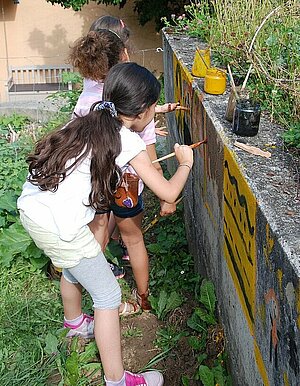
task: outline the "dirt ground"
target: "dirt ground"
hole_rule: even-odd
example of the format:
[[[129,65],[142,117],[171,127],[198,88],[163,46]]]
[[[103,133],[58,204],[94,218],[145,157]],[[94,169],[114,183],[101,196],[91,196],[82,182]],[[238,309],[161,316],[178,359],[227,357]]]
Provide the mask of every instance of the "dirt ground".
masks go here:
[[[166,323],[159,321],[152,313],[144,313],[125,318],[121,322],[122,343],[124,363],[124,367],[134,372],[141,369],[154,357],[161,351],[155,345],[156,331],[166,325]],[[186,375],[192,377],[195,371],[196,360],[191,349],[186,340],[182,338],[176,348],[171,353],[166,360],[161,360],[155,368],[161,370],[164,376],[164,386],[182,386],[181,376]],[[193,308],[191,304],[187,303],[180,308],[174,311],[169,318],[172,323],[181,326],[185,325],[185,321],[191,314]],[[139,337],[131,336],[127,336],[126,332],[134,330],[140,332]],[[194,383],[190,382],[191,386],[199,385],[200,383],[195,381]]]

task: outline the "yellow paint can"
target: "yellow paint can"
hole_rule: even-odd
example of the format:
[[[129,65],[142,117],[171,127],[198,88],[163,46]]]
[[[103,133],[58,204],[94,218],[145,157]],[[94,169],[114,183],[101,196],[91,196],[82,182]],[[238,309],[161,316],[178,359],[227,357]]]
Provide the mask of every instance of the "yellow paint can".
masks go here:
[[[224,93],[226,89],[226,79],[227,75],[225,71],[217,68],[211,68],[207,69],[206,74],[204,80],[204,91],[209,94],[219,95]]]
[[[196,50],[193,64],[192,69],[192,75],[196,77],[205,77],[207,69],[210,68],[210,63],[211,65],[210,58],[210,50],[209,48],[205,49],[200,49],[199,46]]]

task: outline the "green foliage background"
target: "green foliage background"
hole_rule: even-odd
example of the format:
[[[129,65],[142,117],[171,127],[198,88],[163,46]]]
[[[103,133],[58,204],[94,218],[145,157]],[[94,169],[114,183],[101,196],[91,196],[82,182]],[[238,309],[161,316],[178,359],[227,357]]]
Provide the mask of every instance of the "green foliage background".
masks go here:
[[[137,13],[140,24],[142,25],[146,24],[149,20],[154,20],[156,24],[158,30],[162,27],[161,17],[170,17],[170,15],[174,13],[178,14],[183,11],[184,5],[189,4],[191,1],[181,0],[176,1],[160,0],[134,0],[134,9]],[[90,3],[90,0],[45,0],[53,4],[58,4],[65,8],[71,8],[76,11],[81,10],[84,5]],[[127,0],[94,0],[95,4],[116,5],[122,8],[127,2]]]

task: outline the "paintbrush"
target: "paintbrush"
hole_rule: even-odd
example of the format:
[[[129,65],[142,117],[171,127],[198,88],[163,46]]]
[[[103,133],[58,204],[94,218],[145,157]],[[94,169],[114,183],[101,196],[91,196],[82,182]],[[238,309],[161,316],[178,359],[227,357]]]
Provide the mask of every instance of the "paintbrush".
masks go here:
[[[160,214],[156,215],[155,215],[154,219],[143,229],[142,228],[142,233],[144,234],[158,222],[161,216]],[[183,195],[182,197],[181,197],[175,201],[176,206],[177,205],[181,202],[184,197]]]
[[[169,154],[157,159],[153,161],[152,160],[152,164],[159,162],[172,157],[175,156],[175,152],[173,152]],[[207,142],[207,139],[204,140],[190,145],[188,146],[192,149],[196,148],[201,145]]]

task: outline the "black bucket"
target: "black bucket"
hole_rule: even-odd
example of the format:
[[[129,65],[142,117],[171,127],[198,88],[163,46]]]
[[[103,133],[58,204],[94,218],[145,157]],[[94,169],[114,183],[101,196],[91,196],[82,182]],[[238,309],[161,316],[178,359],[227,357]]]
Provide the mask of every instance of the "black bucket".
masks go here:
[[[234,114],[232,128],[232,132],[238,135],[243,136],[247,136],[251,137],[257,135],[259,127],[261,110],[259,103],[256,102],[249,99],[242,99],[238,101],[237,100]]]

